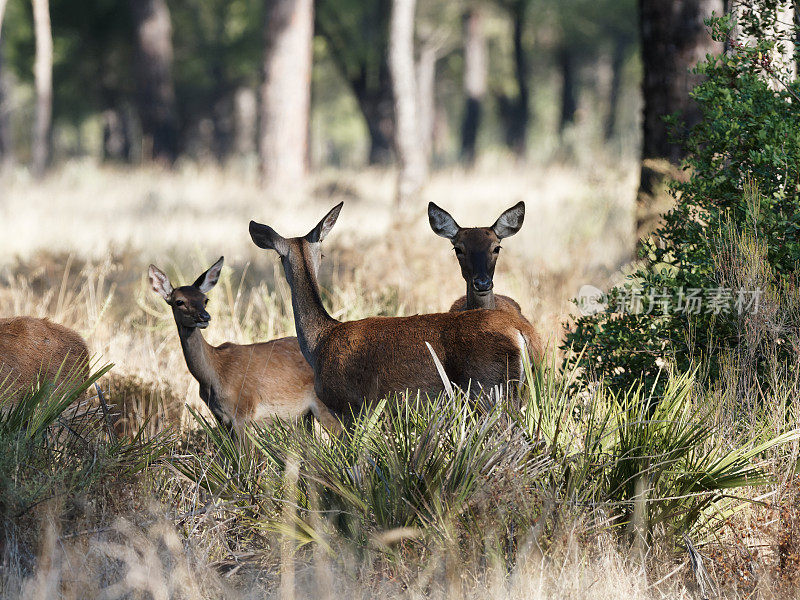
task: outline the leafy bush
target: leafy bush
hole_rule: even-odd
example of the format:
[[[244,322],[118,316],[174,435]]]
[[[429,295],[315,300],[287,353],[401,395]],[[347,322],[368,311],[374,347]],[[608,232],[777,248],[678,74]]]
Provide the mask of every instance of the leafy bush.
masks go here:
[[[621,392],[640,382],[648,388],[667,379],[658,375],[665,363],[679,372],[687,372],[704,357],[710,377],[716,376],[725,355],[752,341],[748,356],[762,372],[777,348],[778,360],[793,360],[799,320],[797,311],[752,311],[756,304],[793,296],[795,271],[800,260],[800,101],[798,82],[785,83],[767,58],[775,42],[765,39],[750,47],[735,43],[729,54],[709,58],[697,68],[707,77],[692,93],[704,116],[686,141],[690,155],[685,165],[691,175],[687,182],[674,182],[671,187],[676,203],[653,238],[645,243],[641,253],[642,262],[622,285],[610,291],[602,312],[578,318],[566,335],[567,360],[581,367],[581,382],[599,378]],[[715,38],[724,39],[731,27],[728,17],[710,20]],[[698,291],[704,303],[696,315],[689,297]],[[753,328],[768,335],[773,343],[766,349],[763,337],[745,335]]]

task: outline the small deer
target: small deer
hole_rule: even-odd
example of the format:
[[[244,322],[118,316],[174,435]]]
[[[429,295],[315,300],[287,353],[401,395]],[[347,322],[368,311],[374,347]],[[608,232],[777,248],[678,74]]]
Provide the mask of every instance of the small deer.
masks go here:
[[[526,345],[524,320],[518,315],[496,310],[479,310],[398,317],[374,317],[342,323],[329,315],[321,300],[317,279],[321,254],[321,244],[334,225],[342,206],[340,202],[306,236],[286,239],[268,226],[251,221],[248,229],[256,246],[278,252],[291,291],[296,330],[301,351],[313,369],[316,394],[328,408],[346,418],[350,412],[357,412],[364,404],[410,389],[433,395],[443,391],[443,384],[427,347],[426,341],[438,357],[449,380],[464,388],[492,388],[522,378],[522,354]]]
[[[310,411],[329,431],[336,432],[341,427],[333,415],[322,405],[314,392],[314,374],[301,353],[296,337],[287,337],[261,343],[242,345],[227,342],[215,347],[204,340],[201,330],[207,328],[211,318],[206,309],[208,301],[207,295],[218,281],[225,257],[221,257],[191,285],[174,288],[165,274],[152,264],[149,268],[149,278],[153,290],[161,296],[172,309],[186,363],[190,372],[200,385],[200,396],[220,423],[240,434],[246,422],[268,422],[275,418],[294,419],[304,416]]]
[[[34,390],[38,383],[50,382],[58,388],[62,385],[76,386],[85,382],[89,375],[89,353],[86,343],[80,335],[74,331],[47,319],[20,316],[0,319],[0,399],[10,393],[11,400],[17,400]]]
[[[529,343],[528,350],[531,358],[536,364],[542,358],[542,346],[540,337],[533,327],[522,314],[520,305],[508,296],[493,294],[493,279],[496,263],[501,249],[500,241],[517,233],[523,224],[525,209],[524,202],[520,202],[502,213],[491,227],[461,228],[447,211],[430,201],[428,208],[430,226],[437,235],[449,239],[453,245],[467,287],[465,295],[455,301],[450,308],[450,312],[457,312],[475,309],[495,309],[512,313],[522,318],[527,325],[525,333]]]

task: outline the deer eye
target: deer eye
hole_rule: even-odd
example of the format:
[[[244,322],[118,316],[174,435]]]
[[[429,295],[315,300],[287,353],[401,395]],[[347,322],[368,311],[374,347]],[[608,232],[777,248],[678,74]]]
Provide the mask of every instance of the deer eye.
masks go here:
[[[208,305],[209,301],[209,299],[205,299],[204,301],[204,305]]]
[[[184,305],[184,301],[182,300],[176,300],[175,304],[177,305],[175,306],[182,306]]]
[[[464,253],[465,252],[461,249],[457,247],[454,248],[456,255],[463,255]]]
[[[500,252],[501,246],[497,246],[493,251],[494,254],[499,254]]]

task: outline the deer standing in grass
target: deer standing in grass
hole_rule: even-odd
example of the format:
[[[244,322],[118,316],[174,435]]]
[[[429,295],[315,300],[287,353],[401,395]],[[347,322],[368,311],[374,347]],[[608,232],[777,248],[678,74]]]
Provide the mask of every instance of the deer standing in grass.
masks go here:
[[[82,384],[89,376],[89,353],[85,342],[79,334],[72,330],[46,319],[21,316],[0,319],[0,398],[12,397],[13,401],[34,390],[38,383],[49,382],[59,387],[64,384],[71,386]]]
[[[262,248],[275,250],[279,256],[291,290],[296,330],[301,350],[313,369],[317,395],[328,408],[345,417],[352,411],[356,412],[366,403],[410,389],[433,395],[443,392],[443,384],[427,347],[427,341],[441,362],[448,379],[464,389],[503,387],[510,381],[521,379],[526,323],[519,315],[493,310],[480,310],[399,317],[374,317],[342,323],[329,315],[321,300],[317,279],[321,254],[321,243],[334,225],[342,206],[340,202],[305,237],[285,238],[268,226],[251,221],[249,230],[254,243]]]
[[[437,235],[449,239],[453,245],[467,287],[465,295],[455,301],[450,308],[451,313],[475,309],[495,309],[517,315],[527,324],[524,331],[531,360],[536,364],[540,361],[542,354],[541,338],[533,327],[522,314],[519,304],[508,296],[493,294],[493,276],[501,248],[500,241],[517,233],[523,224],[526,206],[521,202],[502,213],[495,223],[490,227],[461,228],[447,211],[430,202],[428,208],[430,226]]]
[[[207,328],[211,318],[206,309],[208,292],[215,286],[219,278],[224,258],[222,257],[191,285],[174,288],[165,274],[152,264],[149,268],[149,277],[153,290],[159,294],[172,309],[185,359],[190,372],[200,385],[200,396],[220,423],[239,433],[247,422],[262,422],[274,419],[295,419],[311,413],[330,431],[337,431],[340,427],[334,416],[322,405],[314,392],[314,374],[301,353],[296,337],[286,337],[266,342],[244,345],[227,342],[215,347],[206,342],[200,330]]]

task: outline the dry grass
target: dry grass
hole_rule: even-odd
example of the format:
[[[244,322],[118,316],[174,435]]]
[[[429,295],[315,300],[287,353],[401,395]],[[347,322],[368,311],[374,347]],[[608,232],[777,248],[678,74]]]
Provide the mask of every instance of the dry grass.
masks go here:
[[[205,334],[211,343],[265,340],[294,333],[289,293],[274,256],[252,246],[245,225],[253,217],[290,236],[305,233],[333,203],[345,199],[345,210],[327,242],[323,283],[330,312],[344,320],[375,314],[408,314],[446,309],[464,288],[450,245],[429,231],[425,208],[430,199],[447,208],[462,225],[489,225],[508,206],[525,199],[528,217],[520,234],[508,240],[496,274],[497,292],[512,295],[553,346],[573,296],[584,282],[604,287],[631,252],[635,164],[581,168],[562,166],[514,168],[502,166],[473,174],[456,169],[435,174],[419,203],[396,212],[392,206],[394,175],[388,172],[324,173],[315,176],[307,189],[284,195],[262,192],[251,172],[187,164],[173,174],[152,169],[124,170],[71,162],[39,185],[17,172],[0,181],[0,214],[6,234],[0,240],[0,315],[25,314],[48,316],[81,332],[100,361],[116,364],[102,386],[123,417],[118,427],[131,432],[147,422],[151,432],[172,426],[197,445],[185,404],[203,409],[195,382],[187,372],[169,310],[145,283],[146,266],[152,262],[165,269],[177,284],[190,282],[220,254],[227,258],[221,283],[211,294],[212,325]],[[509,573],[504,567],[465,562],[443,548],[420,564],[387,564],[370,555],[336,562],[304,549],[292,558],[297,588],[279,595],[280,572],[286,573],[287,559],[269,539],[231,539],[231,515],[206,513],[193,490],[161,473],[119,494],[113,510],[99,515],[88,509],[65,529],[58,507],[41,507],[41,532],[30,532],[38,542],[37,571],[3,568],[3,596],[30,598],[220,598],[241,597],[466,598],[690,598],[686,569],[667,556],[648,557],[646,568],[602,537],[582,540],[576,523],[544,557],[534,550]],[[170,499],[172,506],[144,508],[148,498]]]

